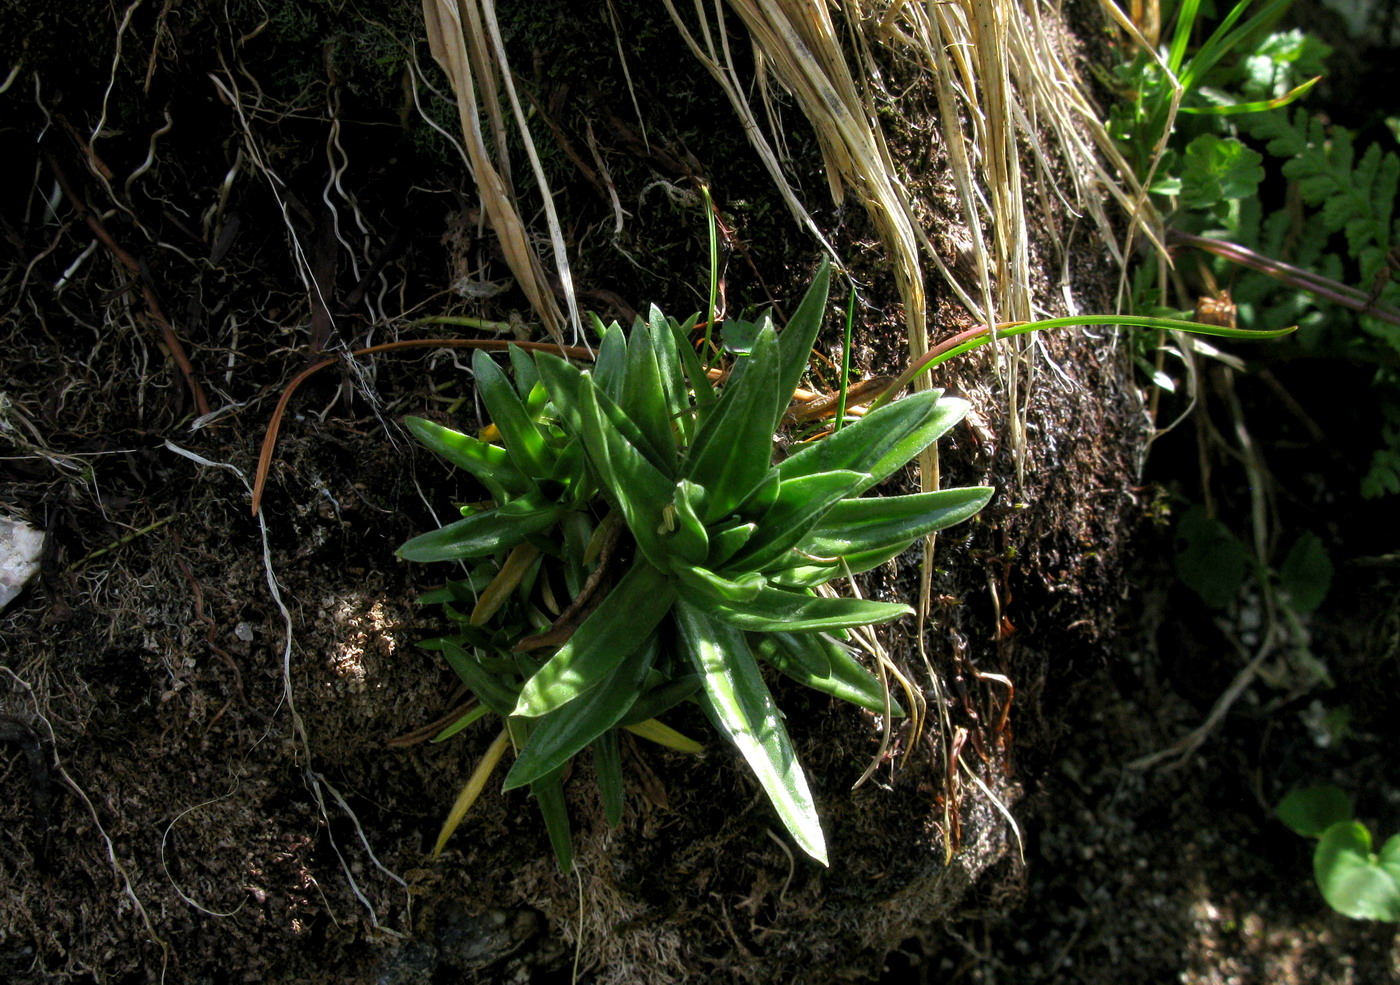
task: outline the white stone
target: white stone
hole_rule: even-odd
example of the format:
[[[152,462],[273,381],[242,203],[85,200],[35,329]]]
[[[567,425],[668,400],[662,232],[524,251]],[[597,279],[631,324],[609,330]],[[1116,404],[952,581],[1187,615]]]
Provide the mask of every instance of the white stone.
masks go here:
[[[4,609],[19,593],[27,582],[38,572],[44,543],[44,532],[20,521],[0,518],[0,610]]]

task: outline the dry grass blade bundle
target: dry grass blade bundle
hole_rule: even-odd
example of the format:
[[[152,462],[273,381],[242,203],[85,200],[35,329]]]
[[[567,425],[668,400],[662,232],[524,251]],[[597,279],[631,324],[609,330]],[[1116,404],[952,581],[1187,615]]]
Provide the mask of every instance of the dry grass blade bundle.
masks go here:
[[[751,33],[759,72],[770,72],[793,96],[818,137],[834,199],[839,202],[848,187],[867,209],[887,250],[904,304],[912,359],[927,352],[925,294],[920,247],[977,322],[991,325],[1034,318],[1027,208],[1023,188],[1024,146],[1043,176],[1069,173],[1071,188],[1061,189],[1047,182],[1071,212],[1088,214],[1122,262],[1135,234],[1160,242],[1144,193],[1120,158],[1074,72],[1067,46],[1042,18],[1042,0],[959,0],[955,2],[851,2],[841,7],[850,24],[851,45],[842,46],[830,4],[777,0],[727,0]],[[879,126],[873,87],[878,76],[871,50],[877,46],[913,54],[935,92],[953,179],[973,244],[972,255],[979,291],[957,282],[923,228]],[[726,2],[694,0],[695,28],[682,20],[672,0],[663,0],[688,44],[725,90],[789,206],[810,227],[752,110],[728,53],[724,24]],[[1009,344],[998,367],[1011,411],[1011,446],[1021,461],[1025,440],[1021,424],[1031,365],[1020,340]],[[1134,221],[1127,243],[1116,245],[1101,200],[1106,192]],[[926,472],[936,475],[934,463],[924,462]]]
[[[530,237],[517,209],[505,149],[505,124],[497,90],[504,83],[543,198],[559,277],[568,303],[576,341],[580,323],[562,233],[513,84],[490,0],[423,0],[424,18],[432,55],[445,72],[456,95],[465,148],[487,219],[497,236],[510,269],[551,337],[562,343],[565,319],[550,289],[543,263],[531,244]],[[494,161],[483,132],[479,102],[484,104],[497,152]]]

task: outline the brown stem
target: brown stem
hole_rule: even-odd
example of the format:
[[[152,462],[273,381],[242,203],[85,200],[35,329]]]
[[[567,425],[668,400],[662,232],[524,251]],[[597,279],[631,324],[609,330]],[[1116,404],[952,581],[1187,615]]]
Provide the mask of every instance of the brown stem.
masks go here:
[[[1191,246],[1272,277],[1284,283],[1338,304],[1396,325],[1400,325],[1400,311],[1388,305],[1378,303],[1374,296],[1316,273],[1255,252],[1239,244],[1200,236],[1169,228],[1167,232],[1167,243]]]
[[[182,375],[200,416],[209,414],[211,409],[182,344],[162,310],[149,281],[138,260],[119,245],[108,232],[97,215],[91,212],[68,179],[65,173],[52,154],[45,151],[44,157],[64,194],[80,217],[94,235],[133,276],[139,284],[149,317],[160,329],[163,342]]]

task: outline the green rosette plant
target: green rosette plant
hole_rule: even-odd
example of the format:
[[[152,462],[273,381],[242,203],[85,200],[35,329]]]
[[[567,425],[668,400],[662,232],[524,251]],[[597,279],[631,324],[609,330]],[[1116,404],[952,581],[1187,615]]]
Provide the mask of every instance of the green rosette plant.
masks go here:
[[[967,404],[931,390],[895,400],[774,463],[774,437],[808,362],[827,301],[829,272],[825,263],[783,332],[762,317],[750,348],[715,381],[688,340],[696,318],[683,325],[655,310],[625,333],[616,323],[605,330],[591,371],[548,353],[510,352],[514,381],[484,352],[472,364],[481,401],[492,422],[485,441],[414,418],[407,425],[424,445],[480,480],[492,499],[452,524],[408,541],[398,553],[409,561],[461,561],[468,574],[424,599],[444,605],[459,631],[427,644],[441,651],[480,703],[463,721],[495,712],[518,751],[504,788],[529,787],[539,802],[560,864],[570,866],[560,778],[572,757],[591,748],[609,821],[620,819],[622,786],[615,730],[628,727],[678,747],[686,742],[655,719],[681,701],[693,701],[743,756],[791,836],[812,858],[827,863],[825,842],[810,789],[759,665],[765,663],[805,685],[879,713],[903,713],[844,641],[852,628],[893,621],[913,612],[907,605],[838,597],[818,590],[832,579],[872,569],[930,533],[970,518],[988,502],[993,490],[979,486],[888,497],[865,495],[964,418]],[[475,797],[495,760],[487,758],[463,795]],[[465,808],[460,798],[438,847]]]

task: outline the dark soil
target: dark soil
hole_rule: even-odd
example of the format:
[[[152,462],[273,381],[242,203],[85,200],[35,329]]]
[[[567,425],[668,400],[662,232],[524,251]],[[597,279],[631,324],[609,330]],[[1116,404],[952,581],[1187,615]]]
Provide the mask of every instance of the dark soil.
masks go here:
[[[1269,807],[1292,783],[1330,779],[1358,792],[1363,815],[1393,829],[1397,788],[1387,777],[1399,631],[1393,570],[1340,565],[1335,599],[1309,628],[1352,715],[1352,736],[1327,750],[1314,744],[1315,690],[1275,676],[1252,687],[1209,741],[1177,770],[1127,768],[1197,726],[1245,661],[1171,574],[1165,486],[1141,480],[1147,417],[1125,348],[1110,339],[1054,338],[1031,405],[1026,482],[1018,488],[990,363],[973,355],[938,381],[971,400],[977,415],[942,444],[944,484],[995,483],[1001,493],[980,520],[940,539],[925,668],[911,627],[888,638],[893,656],[947,712],[964,769],[948,768],[953,733],[902,734],[870,784],[849,789],[881,744],[871,717],[773,682],[821,805],[834,865],[825,871],[794,858],[755,787],[718,742],[697,759],[629,743],[628,815],[615,831],[604,824],[585,761],[568,784],[579,872],[561,875],[526,797],[488,792],[438,863],[427,856],[446,810],[492,736],[480,727],[441,745],[390,745],[453,709],[454,675],[415,643],[440,628],[413,600],[442,573],[396,560],[393,549],[467,494],[465,483],[411,443],[397,420],[411,412],[478,426],[462,352],[444,348],[350,360],[345,349],[440,332],[414,320],[443,313],[528,326],[529,314],[481,221],[461,160],[414,109],[411,53],[437,86],[415,11],[170,3],[135,9],[114,70],[112,13],[19,2],[0,19],[0,50],[21,69],[0,99],[0,120],[24,177],[0,191],[0,507],[48,531],[42,575],[0,618],[0,982],[478,982],[885,981],[1371,983],[1400,979],[1400,949],[1391,930],[1330,916],[1309,885],[1307,844],[1270,820]],[[817,260],[766,182],[722,100],[658,12],[616,5],[640,57],[629,64],[648,132],[639,132],[606,18],[546,2],[506,30],[538,115],[558,129],[546,156],[586,303],[611,319],[657,304],[680,315],[699,307],[707,251],[692,179],[707,179],[730,229],[725,288],[731,312],[797,298]],[[862,373],[890,373],[905,357],[894,286],[865,220],[851,208],[817,216],[869,291],[854,350]],[[939,150],[914,146],[918,128],[893,133],[936,237],[957,232]],[[1037,270],[1073,255],[1080,303],[1107,311],[1114,283],[1103,250],[1081,238],[1037,241]],[[249,500],[264,432],[287,382],[327,353],[338,354],[289,404],[257,519]],[[864,582],[872,597],[915,599],[921,559],[907,556]],[[1356,509],[1339,525],[1340,559],[1394,550],[1364,539],[1386,521]],[[581,170],[591,133],[629,216],[616,238],[609,182]],[[788,121],[795,170],[820,191],[812,135]],[[54,796],[36,798],[28,751],[45,756]],[[451,132],[456,113],[419,86],[426,112]],[[966,317],[936,296],[934,324],[950,335]],[[161,313],[192,362],[189,375],[175,368]],[[682,709],[672,724],[696,735],[706,726]],[[991,795],[1017,817],[1013,834]]]

